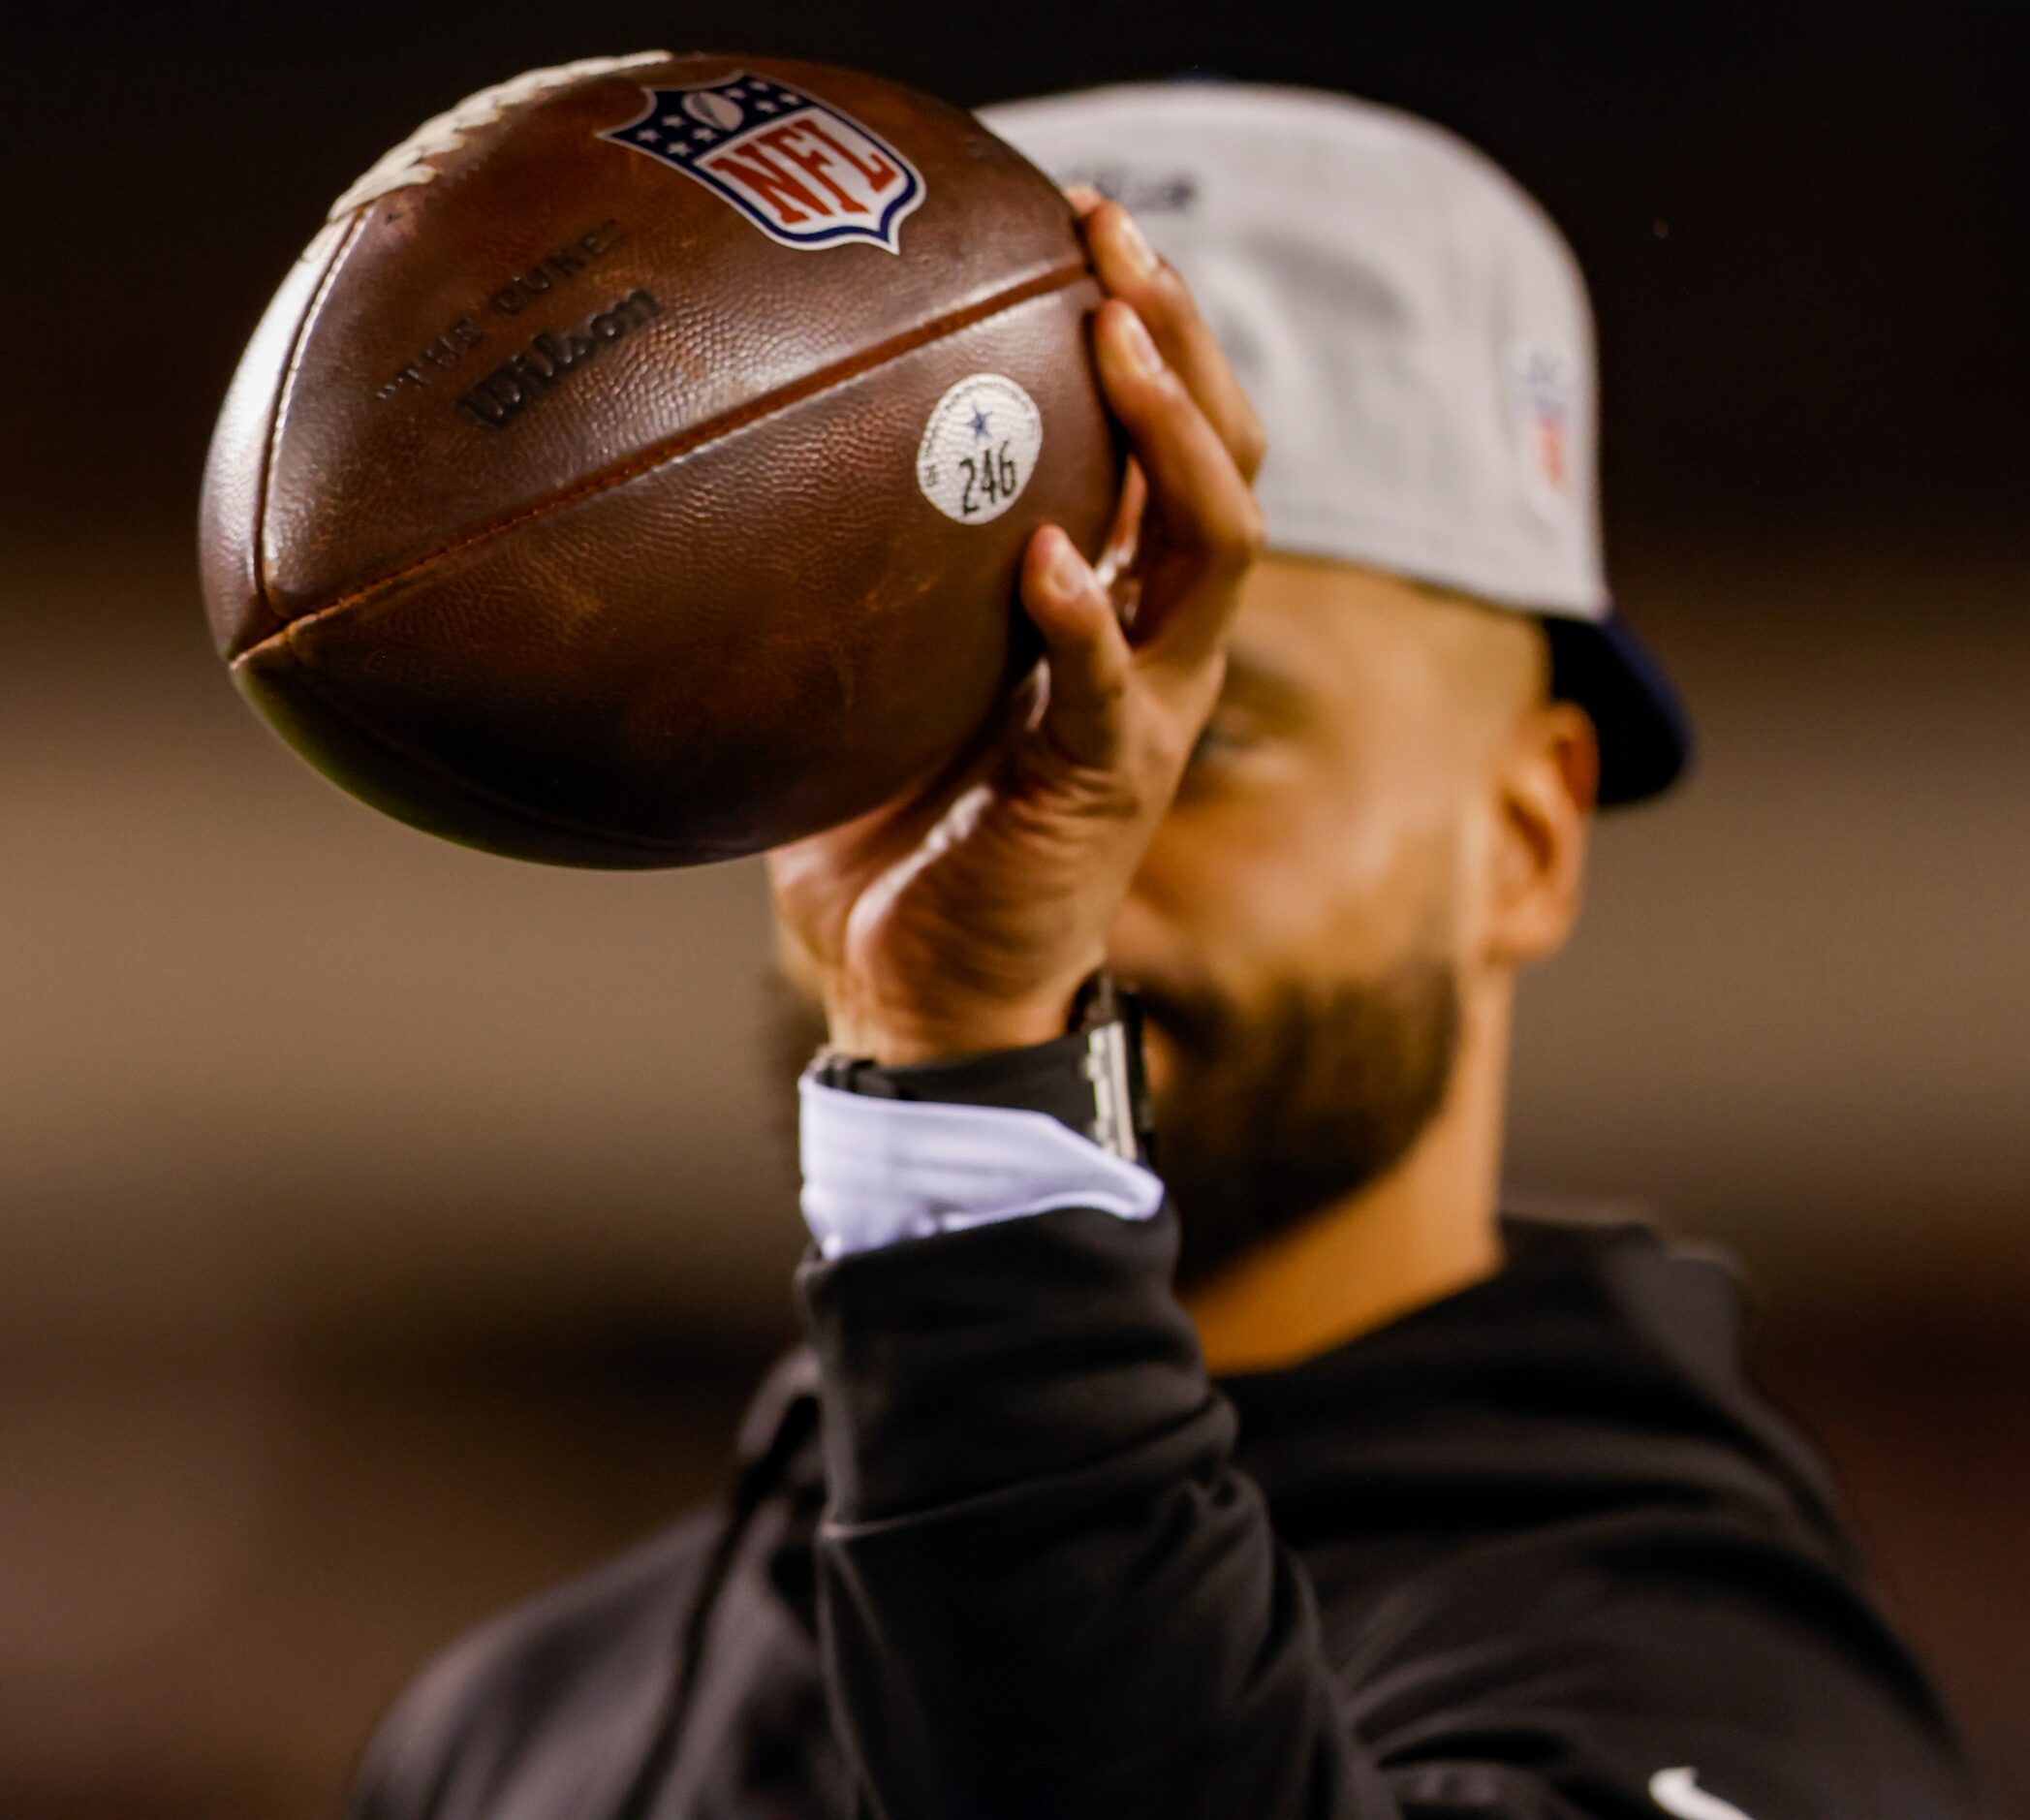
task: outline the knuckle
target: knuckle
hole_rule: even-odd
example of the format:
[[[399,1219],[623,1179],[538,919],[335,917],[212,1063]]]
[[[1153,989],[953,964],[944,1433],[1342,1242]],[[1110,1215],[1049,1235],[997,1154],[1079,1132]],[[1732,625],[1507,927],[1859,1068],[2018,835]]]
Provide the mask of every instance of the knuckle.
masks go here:
[[[1141,783],[1125,765],[1072,759],[1055,766],[1044,798],[1045,813],[1074,826],[1133,820],[1143,812],[1148,794]]]
[[[1120,393],[1114,394],[1115,413],[1139,445],[1156,455],[1189,433],[1192,400],[1168,367],[1153,372],[1134,374]]]
[[[1110,652],[1108,661],[1097,665],[1088,679],[1086,692],[1094,708],[1102,714],[1111,714],[1119,709],[1128,693],[1129,678],[1125,666],[1111,661]]]
[[[1196,737],[1195,733],[1181,725],[1166,722],[1165,726],[1147,736],[1145,755],[1150,770],[1155,776],[1168,779],[1181,774]]]
[[[1205,581],[1218,586],[1231,587],[1243,580],[1257,561],[1263,547],[1260,540],[1223,534],[1204,548],[1201,557],[1201,572]]]
[[[1158,258],[1144,278],[1142,288],[1147,299],[1147,309],[1172,323],[1189,321],[1196,313],[1190,291],[1181,274],[1166,260]]]
[[[1265,430],[1258,415],[1248,407],[1236,434],[1236,457],[1244,472],[1251,474],[1259,469],[1268,451],[1268,442]]]
[[[1112,414],[1134,429],[1140,429],[1155,419],[1169,402],[1165,382],[1169,372],[1167,365],[1151,369],[1135,365],[1117,350],[1109,350],[1101,369],[1107,400]]]
[[[1123,822],[1133,822],[1145,819],[1160,799],[1144,780],[1136,776],[1122,776],[1116,783],[1107,809],[1109,815]]]
[[[1231,566],[1235,572],[1244,571],[1259,558],[1266,545],[1265,519],[1258,502],[1251,493],[1221,540],[1218,551],[1223,566]]]
[[[1156,401],[1160,409],[1172,416],[1187,414],[1197,407],[1186,385],[1176,370],[1158,349],[1154,364],[1138,368],[1137,375],[1149,397]]]

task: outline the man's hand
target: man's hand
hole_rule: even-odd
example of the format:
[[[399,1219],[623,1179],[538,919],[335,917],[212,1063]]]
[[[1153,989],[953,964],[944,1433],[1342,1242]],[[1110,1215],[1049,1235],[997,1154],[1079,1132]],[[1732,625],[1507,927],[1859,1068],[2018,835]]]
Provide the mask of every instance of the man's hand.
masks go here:
[[[1072,192],[1096,269],[1109,296],[1093,326],[1105,395],[1133,445],[1129,495],[1147,486],[1132,577],[1119,591],[1133,604],[1129,627],[1104,581],[1056,526],[1038,531],[1024,556],[1020,600],[1042,635],[1046,658],[1038,682],[950,773],[918,795],[768,855],[769,875],[789,961],[820,988],[834,1046],[890,1065],[1037,1043],[1063,1034],[1077,988],[1101,962],[1105,935],[1219,692],[1224,639],[1242,580],[1262,544],[1262,519],[1249,486],[1265,447],[1259,422],[1175,272],[1156,260],[1127,212],[1088,192]]]

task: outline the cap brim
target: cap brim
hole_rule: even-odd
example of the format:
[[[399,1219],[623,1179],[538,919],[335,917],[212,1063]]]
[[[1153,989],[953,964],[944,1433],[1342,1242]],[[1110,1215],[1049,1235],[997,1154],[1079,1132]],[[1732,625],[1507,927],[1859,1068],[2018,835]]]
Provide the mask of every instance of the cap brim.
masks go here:
[[[1540,615],[1549,640],[1552,696],[1582,706],[1596,726],[1601,751],[1602,771],[1598,800],[1604,806],[1637,801],[1664,791],[1687,769],[1694,750],[1694,735],[1683,706],[1656,661],[1621,617],[1612,610],[1599,622],[1547,614]]]

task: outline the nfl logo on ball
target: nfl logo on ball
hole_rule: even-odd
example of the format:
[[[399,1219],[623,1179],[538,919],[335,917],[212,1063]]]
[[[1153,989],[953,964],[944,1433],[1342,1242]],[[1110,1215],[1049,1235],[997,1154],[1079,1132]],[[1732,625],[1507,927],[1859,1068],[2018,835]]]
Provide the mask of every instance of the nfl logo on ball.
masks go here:
[[[723,80],[691,86],[648,88],[649,106],[640,117],[600,136],[658,159],[710,188],[777,242],[805,251],[863,241],[898,253],[900,225],[924,198],[923,179],[909,161],[866,127],[784,82],[741,73]]]

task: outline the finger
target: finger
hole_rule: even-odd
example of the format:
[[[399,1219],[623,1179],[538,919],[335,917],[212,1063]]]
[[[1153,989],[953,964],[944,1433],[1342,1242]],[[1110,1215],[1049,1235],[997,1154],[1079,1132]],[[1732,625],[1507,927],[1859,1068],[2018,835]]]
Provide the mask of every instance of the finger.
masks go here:
[[[1178,378],[1165,365],[1133,308],[1110,299],[1095,324],[1099,369],[1109,406],[1124,427],[1147,481],[1153,528],[1135,640],[1136,647],[1166,659],[1195,665],[1216,649],[1237,599],[1240,581],[1263,546],[1262,518],[1253,494],[1226,446]]]
[[[1266,448],[1262,422],[1178,272],[1156,255],[1131,214],[1120,204],[1102,201],[1080,216],[1095,270],[1110,295],[1135,307],[1165,358],[1206,415],[1245,478],[1253,480]]]
[[[1021,602],[1044,639],[1047,663],[1047,699],[1038,730],[1050,749],[1076,766],[1096,769],[1109,765],[1119,745],[1123,704],[1134,659],[1109,596],[1095,573],[1061,528],[1046,526],[1033,537],[1025,553],[1021,581]]]
[[[846,822],[772,848],[765,857],[772,888],[780,894],[814,870],[832,882],[844,881],[853,895],[909,852],[944,818],[953,803],[1002,762],[1012,743],[1034,720],[1040,693],[1039,679],[1028,677],[996,705],[964,745],[937,773],[900,796]]]
[[[1076,217],[1082,221],[1107,200],[1102,192],[1092,185],[1084,183],[1074,183],[1064,187],[1063,194],[1072,206]]]
[[[1139,464],[1131,455],[1125,465],[1120,497],[1117,503],[1115,517],[1095,568],[1103,584],[1111,592],[1133,569],[1136,562],[1148,497],[1146,481]]]

